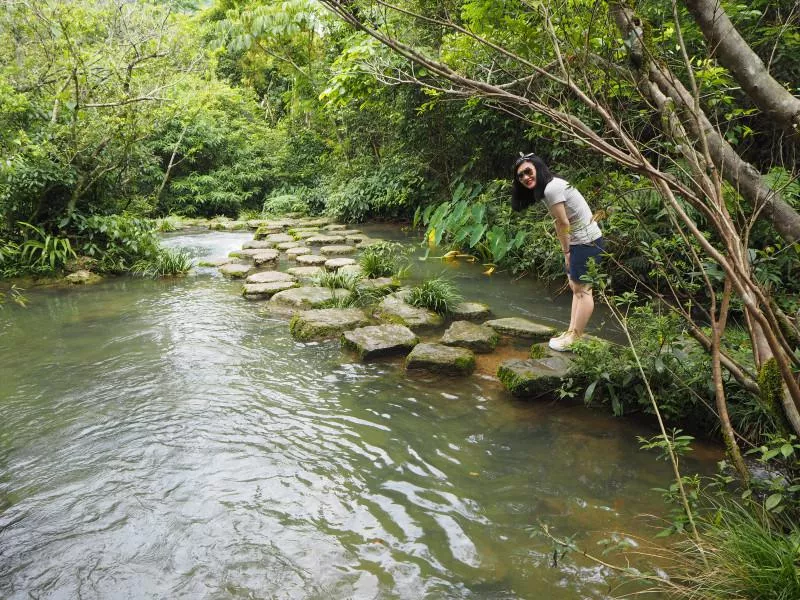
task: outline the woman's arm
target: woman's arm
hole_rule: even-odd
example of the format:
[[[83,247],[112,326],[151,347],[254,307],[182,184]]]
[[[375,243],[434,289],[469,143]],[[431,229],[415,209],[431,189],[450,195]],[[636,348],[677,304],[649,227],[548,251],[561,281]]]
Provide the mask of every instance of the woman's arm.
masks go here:
[[[556,233],[562,248],[563,253],[567,256],[570,251],[569,240],[570,224],[567,215],[564,202],[559,202],[549,206],[549,211],[555,222],[555,227]]]

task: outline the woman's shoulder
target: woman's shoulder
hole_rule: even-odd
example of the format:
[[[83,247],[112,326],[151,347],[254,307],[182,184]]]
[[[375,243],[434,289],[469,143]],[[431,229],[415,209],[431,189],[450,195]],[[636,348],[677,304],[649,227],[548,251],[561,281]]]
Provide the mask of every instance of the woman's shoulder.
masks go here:
[[[544,191],[545,195],[549,196],[564,192],[570,184],[565,180],[559,177],[554,177],[546,184]]]

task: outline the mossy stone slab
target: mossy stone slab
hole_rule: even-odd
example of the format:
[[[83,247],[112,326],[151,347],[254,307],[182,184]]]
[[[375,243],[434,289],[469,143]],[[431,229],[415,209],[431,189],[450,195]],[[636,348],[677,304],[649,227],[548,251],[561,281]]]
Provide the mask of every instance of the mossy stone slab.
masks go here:
[[[350,245],[340,244],[338,245],[329,245],[321,246],[319,250],[321,254],[328,256],[345,256],[353,254],[357,251],[355,247]]]
[[[319,246],[343,244],[345,241],[345,237],[336,235],[326,235],[322,234],[309,237],[305,239],[306,243],[313,246]]]
[[[369,321],[367,316],[361,309],[351,308],[329,308],[327,309],[311,309],[293,317],[290,323],[290,332],[294,338],[303,341],[334,337],[338,336],[345,331],[368,325]]]
[[[311,254],[304,254],[296,257],[295,260],[299,265],[306,266],[321,266],[325,264],[328,258],[324,256]]]
[[[276,244],[286,242],[295,241],[295,239],[290,235],[283,233],[273,233],[265,237],[266,241],[272,242]]]
[[[534,397],[551,396],[559,390],[564,378],[568,376],[572,362],[570,357],[563,355],[559,355],[536,359],[510,359],[503,362],[498,367],[497,376],[504,387],[513,395],[519,397]]]
[[[229,252],[229,257],[237,258],[252,259],[253,256],[259,253],[264,251],[264,249],[256,248],[247,248]]]
[[[485,324],[493,328],[499,333],[515,337],[520,337],[541,340],[547,339],[553,336],[556,332],[554,327],[538,323],[519,317],[512,317],[486,321]]]
[[[477,302],[459,302],[453,309],[451,313],[453,319],[475,321],[484,321],[490,314],[490,309],[488,305]]]
[[[330,223],[322,227],[322,230],[327,231],[343,231],[347,229],[347,225],[343,224],[335,223]]]
[[[407,294],[402,291],[386,296],[380,303],[376,311],[376,317],[385,322],[389,322],[403,325],[412,328],[434,327],[443,324],[443,318],[439,315],[427,309],[416,307],[405,302],[404,298]]]
[[[296,260],[297,256],[313,254],[310,248],[303,246],[297,246],[289,248],[285,251],[286,257],[291,260]]]
[[[294,237],[296,241],[303,241],[309,238],[315,237],[321,235],[319,230],[293,230],[289,233]]]
[[[483,353],[488,353],[493,351],[496,347],[499,341],[499,336],[497,332],[489,326],[476,324],[469,321],[462,320],[453,322],[444,333],[441,339],[441,343],[445,345],[466,348],[474,352]]]
[[[256,239],[245,242],[242,246],[242,249],[266,249],[273,248],[275,244],[273,242],[265,240],[254,240]]]
[[[405,355],[419,342],[419,338],[407,327],[396,324],[383,324],[363,327],[344,332],[341,338],[342,346],[356,352],[362,360],[367,360],[385,356],[398,355]]]
[[[231,263],[232,261],[230,257],[221,257],[219,258],[208,258],[202,259],[198,261],[198,266],[205,267],[220,267],[223,265]]]
[[[337,289],[333,290],[327,287],[311,286],[304,286],[282,291],[272,296],[269,303],[278,309],[283,308],[293,310],[307,310],[315,308],[320,308],[327,302],[331,300],[335,297],[339,298],[348,296],[350,292],[344,289]]]
[[[369,235],[359,232],[357,233],[349,233],[345,236],[345,240],[347,244],[356,245],[369,238]]]
[[[246,283],[250,284],[269,283],[281,281],[286,282],[292,282],[296,279],[293,275],[279,271],[272,270],[270,271],[263,271],[247,276]]]
[[[326,261],[324,264],[325,269],[329,271],[336,271],[343,267],[348,266],[356,265],[356,261],[353,259],[345,257],[338,257],[336,258],[332,258]]]
[[[452,375],[469,375],[475,370],[475,355],[470,349],[447,346],[443,344],[427,343],[421,343],[416,345],[406,358],[405,365],[407,369],[424,369],[430,371]]]
[[[254,230],[255,230],[263,226],[268,224],[269,222],[268,220],[260,219],[251,219],[246,222],[248,228]]]
[[[305,281],[309,281],[314,279],[325,272],[323,268],[318,266],[303,266],[299,267],[292,267],[287,269],[287,273],[292,275],[299,280]]]
[[[246,283],[243,285],[242,294],[246,300],[268,300],[275,294],[281,291],[295,287],[299,285],[296,281],[273,281],[264,283]]]
[[[89,270],[81,269],[68,275],[64,278],[69,284],[76,285],[90,285],[101,281],[103,277]]]
[[[277,249],[262,249],[258,253],[253,255],[252,259],[256,267],[262,266],[266,264],[275,263],[279,260],[280,253]]]
[[[225,276],[230,278],[239,279],[244,278],[254,270],[255,266],[235,263],[228,263],[219,267],[219,271]]]
[[[301,247],[305,247],[305,242],[298,240],[292,240],[292,241],[277,243],[275,246],[275,248],[282,251],[286,251],[293,248]]]

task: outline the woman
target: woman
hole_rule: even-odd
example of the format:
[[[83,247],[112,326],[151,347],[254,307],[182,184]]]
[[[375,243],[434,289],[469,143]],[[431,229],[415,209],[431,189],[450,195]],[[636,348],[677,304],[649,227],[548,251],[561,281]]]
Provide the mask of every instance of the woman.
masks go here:
[[[582,194],[564,180],[553,175],[545,163],[536,154],[526,154],[517,159],[513,168],[514,178],[512,186],[512,208],[516,211],[523,210],[538,200],[543,200],[555,221],[555,230],[563,252],[569,285],[573,294],[569,329],[560,336],[550,339],[549,347],[558,351],[567,351],[572,343],[581,338],[594,308],[591,286],[581,282],[580,278],[586,273],[588,260],[593,257],[599,262],[604,246],[602,233],[592,216],[592,212]]]

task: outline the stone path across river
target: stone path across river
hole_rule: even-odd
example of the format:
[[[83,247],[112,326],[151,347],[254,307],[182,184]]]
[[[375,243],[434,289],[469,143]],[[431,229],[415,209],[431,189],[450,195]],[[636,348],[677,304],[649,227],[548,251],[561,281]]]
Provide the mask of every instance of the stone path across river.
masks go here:
[[[385,290],[385,296],[369,312],[359,308],[330,308],[331,302],[349,295],[350,291],[318,286],[316,281],[326,270],[360,276],[361,268],[356,262],[359,250],[379,241],[345,225],[322,219],[251,220],[242,227],[257,229],[254,240],[249,241],[223,261],[215,261],[224,275],[233,278],[246,278],[241,293],[247,300],[263,300],[269,312],[290,315],[289,332],[300,341],[339,338],[343,350],[354,353],[361,360],[373,360],[389,356],[404,356],[404,368],[410,371],[419,369],[451,376],[467,376],[484,362],[483,357],[491,357],[500,351],[508,357],[499,362],[491,373],[512,395],[522,397],[552,396],[570,374],[573,357],[572,353],[555,353],[547,347],[546,340],[556,333],[554,327],[518,317],[490,319],[491,309],[485,304],[467,301],[459,303],[447,318],[408,303],[410,291],[391,278],[361,279],[357,285],[360,290]],[[280,261],[292,261],[299,265],[279,272]],[[227,224],[226,229],[235,230],[236,226]]]

